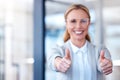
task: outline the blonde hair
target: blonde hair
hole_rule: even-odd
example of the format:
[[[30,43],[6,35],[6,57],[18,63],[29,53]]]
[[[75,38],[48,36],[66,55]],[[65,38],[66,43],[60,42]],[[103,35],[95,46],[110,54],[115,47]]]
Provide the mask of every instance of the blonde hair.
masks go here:
[[[81,4],[74,4],[70,6],[66,11],[64,15],[65,21],[66,21],[68,14],[73,10],[77,9],[81,9],[87,13],[89,19],[90,19],[90,15],[89,11],[87,7]],[[65,42],[70,39],[70,33],[69,35],[67,28],[64,34],[64,42]],[[86,38],[90,43],[91,39],[90,41],[90,37],[87,33]]]

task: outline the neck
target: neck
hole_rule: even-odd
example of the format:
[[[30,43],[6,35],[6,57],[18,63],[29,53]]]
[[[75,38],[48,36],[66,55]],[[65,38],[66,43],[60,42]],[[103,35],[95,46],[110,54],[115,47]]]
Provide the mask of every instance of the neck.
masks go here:
[[[71,42],[76,46],[80,48],[85,44],[86,40],[87,39],[80,40],[76,40],[76,41],[71,39]]]

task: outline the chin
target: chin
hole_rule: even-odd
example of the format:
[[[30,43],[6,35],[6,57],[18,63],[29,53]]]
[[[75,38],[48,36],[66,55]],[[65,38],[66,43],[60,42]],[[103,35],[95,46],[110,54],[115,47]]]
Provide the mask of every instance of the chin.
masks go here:
[[[80,41],[86,39],[82,37],[78,37],[74,39],[76,39],[76,40]]]

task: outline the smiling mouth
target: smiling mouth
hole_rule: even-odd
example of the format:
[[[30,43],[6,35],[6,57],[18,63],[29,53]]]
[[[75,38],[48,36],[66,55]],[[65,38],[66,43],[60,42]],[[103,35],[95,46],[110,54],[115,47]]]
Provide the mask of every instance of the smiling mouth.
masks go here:
[[[75,34],[79,35],[83,33],[85,31],[75,31],[74,30]]]

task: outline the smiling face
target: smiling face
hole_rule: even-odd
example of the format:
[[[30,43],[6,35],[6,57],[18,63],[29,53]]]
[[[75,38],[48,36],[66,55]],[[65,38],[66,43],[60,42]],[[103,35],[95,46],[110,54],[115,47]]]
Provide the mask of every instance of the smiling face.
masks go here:
[[[73,42],[85,40],[87,39],[85,38],[88,33],[88,29],[90,22],[89,17],[85,11],[81,9],[76,9],[72,10],[72,11],[68,13],[66,21],[66,27],[68,31],[68,33],[70,34],[70,38]]]

